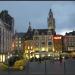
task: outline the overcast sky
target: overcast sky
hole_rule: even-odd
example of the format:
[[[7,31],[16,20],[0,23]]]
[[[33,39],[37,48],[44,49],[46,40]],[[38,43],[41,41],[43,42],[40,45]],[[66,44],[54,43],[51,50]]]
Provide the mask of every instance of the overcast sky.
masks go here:
[[[65,34],[63,33],[75,30],[75,2],[73,1],[0,1],[0,13],[2,10],[6,10],[4,9],[8,10],[9,14],[13,17],[14,17],[15,21],[15,29],[19,32],[26,32],[28,28],[28,24],[30,20],[32,28],[37,28],[37,29],[41,28],[39,29],[44,29],[48,28],[47,21],[48,14],[50,9],[51,8],[54,15],[55,20],[56,24],[55,22],[56,27],[56,31],[59,35],[59,33],[61,34]]]

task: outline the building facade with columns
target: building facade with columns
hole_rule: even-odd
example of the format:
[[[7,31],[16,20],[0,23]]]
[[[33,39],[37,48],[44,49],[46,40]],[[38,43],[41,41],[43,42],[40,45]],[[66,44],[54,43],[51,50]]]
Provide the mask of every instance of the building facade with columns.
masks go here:
[[[13,17],[12,17],[9,15],[7,10],[3,10],[2,12],[1,10],[0,17],[0,54],[7,54],[12,51],[12,41],[14,33],[14,21]],[[2,58],[0,56],[0,62]]]

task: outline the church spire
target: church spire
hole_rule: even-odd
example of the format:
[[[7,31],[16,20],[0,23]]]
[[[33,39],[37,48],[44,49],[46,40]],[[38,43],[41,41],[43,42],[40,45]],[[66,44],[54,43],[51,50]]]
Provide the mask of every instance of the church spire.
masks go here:
[[[30,20],[29,23],[28,31],[31,31],[32,30]]]
[[[49,17],[53,17],[53,13],[51,8],[49,12]]]

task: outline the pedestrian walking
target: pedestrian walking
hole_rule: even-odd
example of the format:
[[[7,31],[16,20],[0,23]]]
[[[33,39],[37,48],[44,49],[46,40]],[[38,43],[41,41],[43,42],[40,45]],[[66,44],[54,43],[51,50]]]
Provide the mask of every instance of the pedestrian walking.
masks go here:
[[[61,64],[62,62],[62,56],[60,54],[60,59],[59,60]]]

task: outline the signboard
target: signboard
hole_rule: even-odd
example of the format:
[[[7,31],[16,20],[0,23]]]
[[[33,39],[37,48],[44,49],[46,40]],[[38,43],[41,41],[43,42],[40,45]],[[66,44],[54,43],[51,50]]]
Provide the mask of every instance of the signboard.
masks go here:
[[[55,37],[53,38],[55,39],[61,39],[61,36],[57,36]]]

